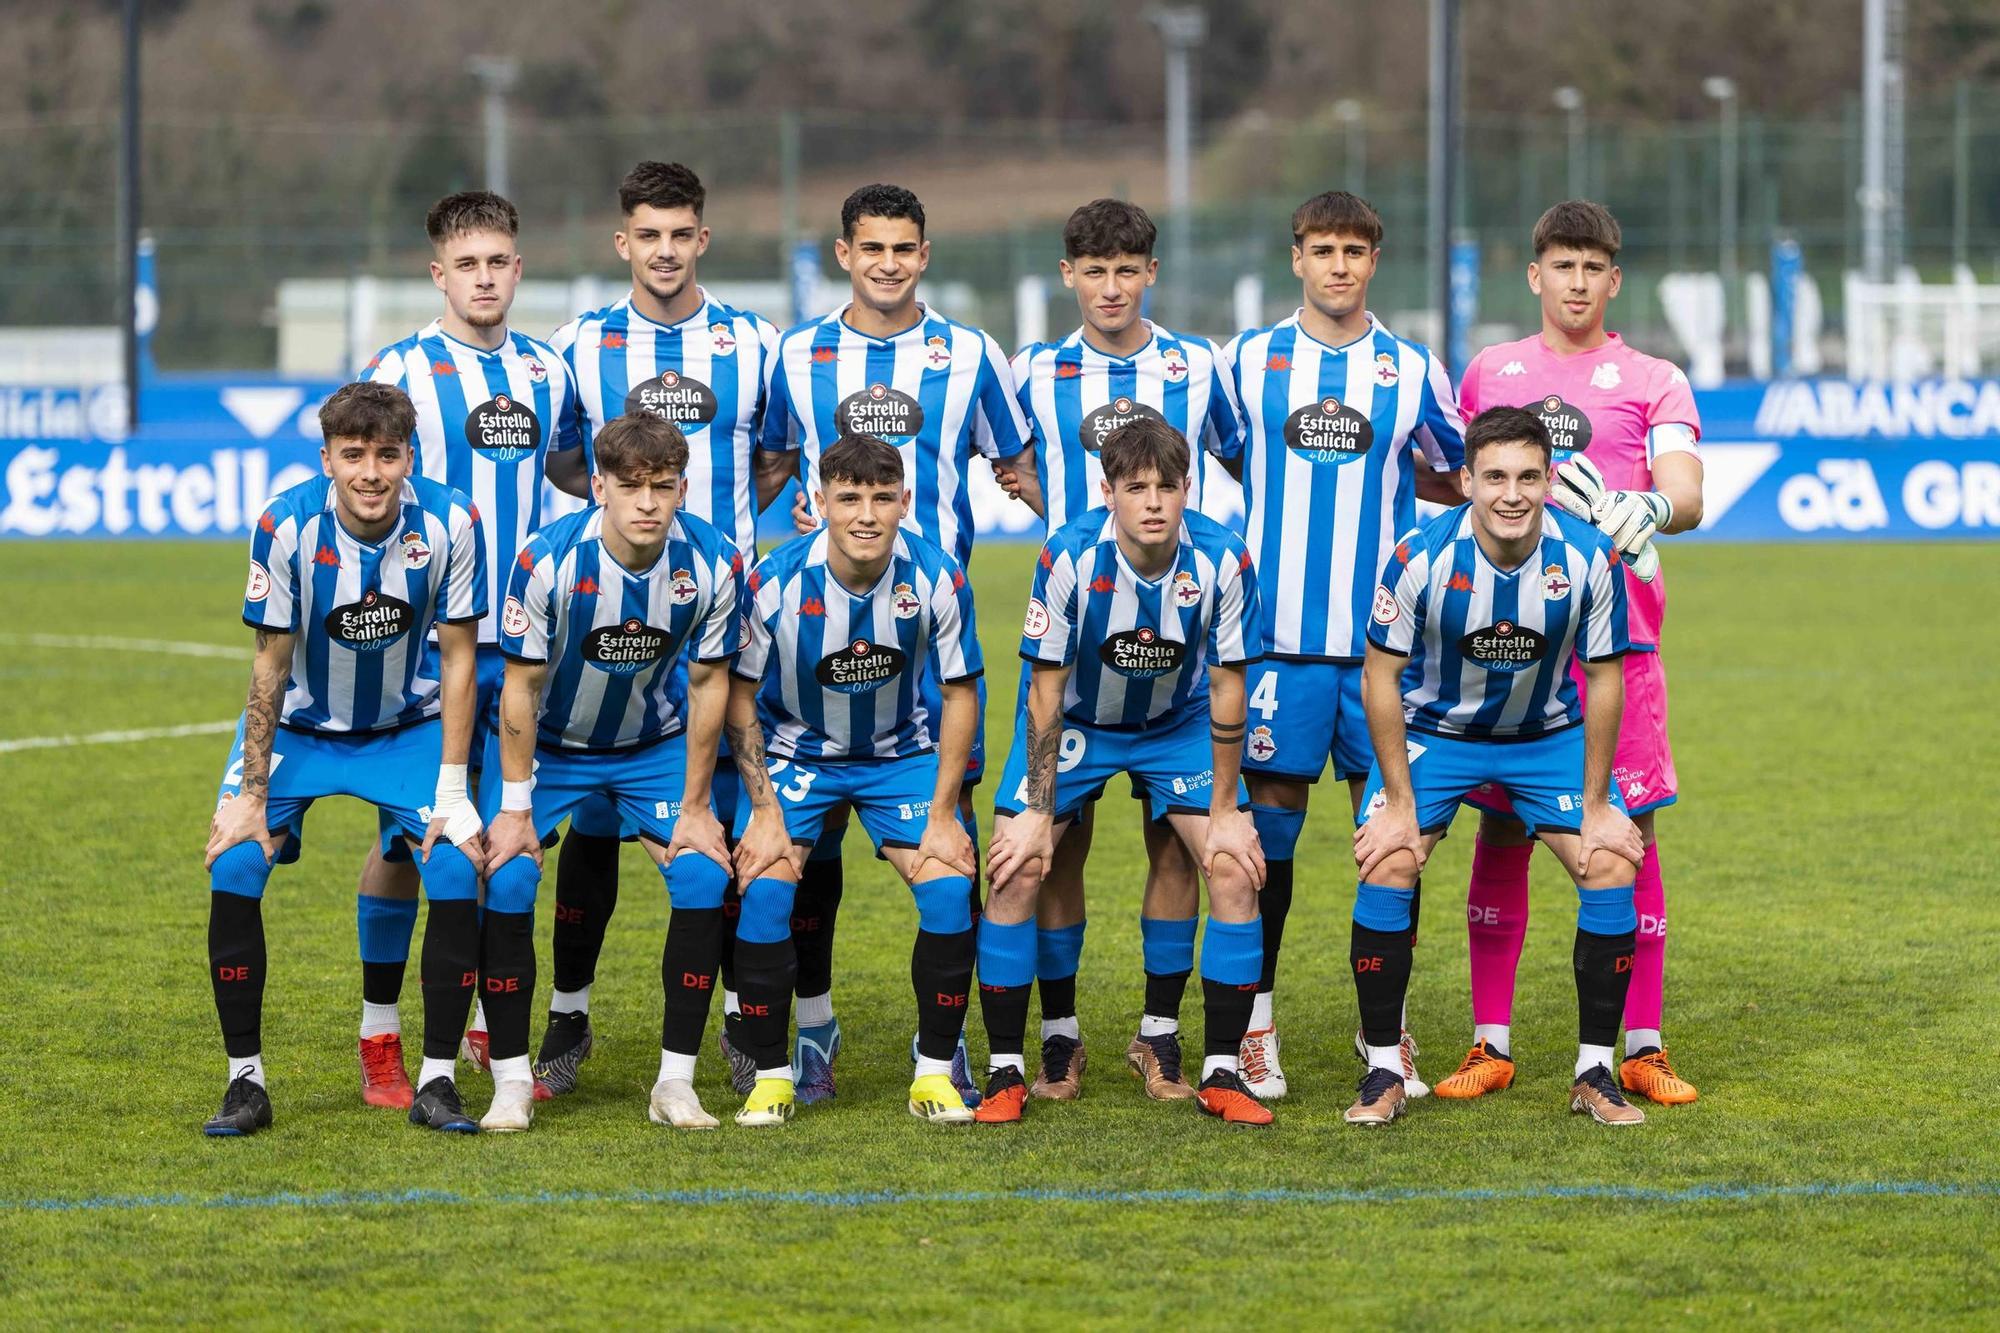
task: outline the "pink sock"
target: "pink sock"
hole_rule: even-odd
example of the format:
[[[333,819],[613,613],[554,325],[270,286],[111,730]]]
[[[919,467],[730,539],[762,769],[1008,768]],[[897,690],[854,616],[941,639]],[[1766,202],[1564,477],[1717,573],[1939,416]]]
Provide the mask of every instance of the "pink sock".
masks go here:
[[[1635,885],[1635,908],[1638,915],[1635,955],[1624,1016],[1627,1029],[1659,1030],[1661,1026],[1663,1007],[1663,982],[1667,929],[1663,887],[1657,845],[1646,847]]]
[[[1528,913],[1529,866],[1533,845],[1492,846],[1482,840],[1475,843],[1468,898],[1468,930],[1473,1017],[1475,1024],[1510,1024],[1516,973],[1525,935]]]

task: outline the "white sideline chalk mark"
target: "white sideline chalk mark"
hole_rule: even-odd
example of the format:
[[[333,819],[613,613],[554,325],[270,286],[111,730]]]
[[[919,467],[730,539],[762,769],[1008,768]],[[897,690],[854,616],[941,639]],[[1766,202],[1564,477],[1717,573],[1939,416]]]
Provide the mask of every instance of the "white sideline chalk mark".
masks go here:
[[[0,646],[15,646],[36,648],[124,651],[246,661],[252,660],[253,654],[248,648],[196,642],[110,636],[85,636],[46,634],[7,634],[0,634]]]
[[[184,724],[166,727],[109,731],[76,735],[32,737],[0,740],[0,754],[41,749],[66,748],[83,745],[128,743],[234,732],[238,722],[237,718],[225,721]]]

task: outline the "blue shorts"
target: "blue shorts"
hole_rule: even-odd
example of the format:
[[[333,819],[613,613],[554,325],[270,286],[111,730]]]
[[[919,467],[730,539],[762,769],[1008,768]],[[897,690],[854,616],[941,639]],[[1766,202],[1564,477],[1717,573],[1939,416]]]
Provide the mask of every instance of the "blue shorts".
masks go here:
[[[1024,663],[1020,674],[1016,705],[1016,723],[1010,755],[1010,764],[1014,752],[1021,751],[1028,708],[1029,688],[1032,675],[1032,667]],[[1149,800],[1148,790],[1143,779],[1135,772],[1129,774],[1131,795],[1134,800],[1145,802]],[[1103,798],[1106,783],[1100,782],[1096,788],[1087,794],[1079,804],[1079,808]],[[1003,791],[1019,791],[1019,781],[1007,782],[1003,769]],[[1146,817],[1153,818],[1149,811]]]
[[[1243,767],[1246,774],[1316,783],[1330,757],[1337,780],[1367,775],[1374,755],[1361,699],[1361,665],[1324,662],[1302,662],[1266,658],[1248,669],[1247,731]]]
[[[1071,819],[1101,793],[1108,778],[1119,771],[1130,773],[1136,791],[1145,791],[1154,820],[1173,813],[1208,814],[1214,770],[1207,706],[1187,709],[1183,716],[1166,724],[1140,729],[1098,727],[1066,718],[1059,744],[1053,813],[1058,820]],[[1026,808],[1026,712],[1017,719],[1012,745],[995,800],[995,814],[1017,814]],[[1247,792],[1239,780],[1238,806],[1247,805]]]
[[[978,784],[983,778],[985,763],[985,716],[988,700],[986,679],[983,674],[975,679],[978,705],[977,721],[963,786],[968,789]],[[921,698],[933,721],[932,727],[935,734],[942,715],[941,687],[934,669],[927,669],[922,677]]]
[[[1510,741],[1476,740],[1412,731],[1408,735],[1411,779],[1419,828],[1427,834],[1445,830],[1461,802],[1483,787],[1503,791],[1530,832],[1579,832],[1583,798],[1584,762],[1584,727],[1579,724],[1534,739]],[[1377,808],[1383,784],[1379,768],[1371,768],[1357,825]],[[1614,808],[1625,812],[1624,798],[1612,782],[1609,797]]]
[[[483,775],[484,760],[490,746],[497,745],[499,700],[504,678],[504,655],[497,644],[479,644],[476,655],[476,686],[474,720],[468,755],[469,775]],[[383,859],[389,862],[408,862],[412,857],[385,818],[380,821],[380,846]],[[442,679],[439,649],[434,639],[426,644],[423,672],[433,679]],[[476,783],[470,783],[472,800],[478,804],[479,792]]]
[[[421,843],[426,834],[442,746],[442,722],[433,718],[394,730],[359,734],[313,733],[278,727],[273,740],[267,800],[268,828],[288,830],[279,858],[281,864],[297,860],[305,813],[317,798],[348,795],[375,805],[383,824],[399,842],[406,837]],[[218,805],[240,794],[242,754],[241,722],[218,798]]]
[[[684,734],[639,747],[612,751],[565,751],[538,746],[535,756],[533,814],[537,836],[546,838],[585,803],[594,802],[611,811],[620,825],[665,845],[671,841],[680,812],[686,777],[686,740]],[[499,811],[501,792],[498,781],[482,784],[481,816],[488,824]],[[713,787],[719,791],[724,785],[719,776]]]
[[[894,759],[822,761],[771,756],[768,761],[769,775],[792,842],[810,847],[822,837],[828,812],[837,805],[847,804],[861,821],[878,852],[885,847],[917,848],[929,817],[938,775],[937,754],[931,752]],[[731,829],[738,838],[749,824],[751,805],[746,798],[739,803]]]

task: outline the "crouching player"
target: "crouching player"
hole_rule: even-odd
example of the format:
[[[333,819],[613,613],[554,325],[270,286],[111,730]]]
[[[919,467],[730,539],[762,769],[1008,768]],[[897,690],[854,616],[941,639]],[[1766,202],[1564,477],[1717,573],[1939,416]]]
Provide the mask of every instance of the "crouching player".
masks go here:
[[[485,545],[479,519],[463,494],[410,474],[416,415],[407,394],[388,384],[360,383],[339,389],[320,410],[323,476],[290,488],[269,502],[253,535],[243,618],[256,632],[256,650],[242,728],[240,781],[233,764],[211,826],[205,862],[211,877],[208,962],[231,1075],[219,1113],[203,1125],[208,1136],[245,1136],[273,1123],[261,1051],[261,1010],[267,962],[260,902],[280,845],[301,830],[306,810],[320,797],[348,794],[373,804],[413,847],[430,908],[421,966],[425,1016],[424,1059],[410,1121],[435,1129],[472,1132],[455,1084],[455,1056],[470,1006],[478,963],[478,878],[483,862],[477,813],[465,799],[463,781],[475,711],[477,624],[487,611]],[[425,674],[426,639],[435,625],[439,646],[437,677]]]
[[[786,1042],[798,965],[790,924],[798,877],[831,809],[845,802],[858,815],[878,850],[913,889],[920,917],[911,970],[918,1005],[917,1065],[908,1100],[909,1112],[934,1123],[967,1124],[973,1115],[949,1076],[964,1020],[975,955],[970,900],[976,850],[956,814],[980,707],[975,682],[983,671],[969,586],[958,561],[927,539],[899,527],[910,503],[900,452],[878,437],[848,434],[821,453],[814,502],[824,526],[775,549],[750,575],[747,635],[730,693],[727,736],[749,803],[738,811],[737,875],[743,889],[734,954],[745,1049],[756,1065],[755,1082],[735,1121],[744,1126],[780,1125],[792,1116],[796,1094]],[[935,715],[926,701],[933,672],[941,702]]]
[[[1410,904],[1418,874],[1462,799],[1486,783],[1505,792],[1520,818],[1570,872],[1580,899],[1574,957],[1581,1043],[1569,1105],[1608,1125],[1636,1124],[1645,1116],[1623,1098],[1610,1070],[1635,944],[1634,886],[1642,843],[1610,778],[1623,706],[1622,655],[1629,650],[1624,582],[1616,550],[1596,527],[1545,506],[1550,480],[1551,442],[1540,417],[1521,408],[1493,408],[1476,417],[1465,434],[1464,484],[1470,501],[1404,536],[1385,565],[1369,622],[1362,697],[1376,756],[1354,842],[1359,875],[1350,952],[1369,1067],[1345,1119],[1356,1124],[1386,1124],[1406,1107],[1399,1023],[1411,971]],[[1588,701],[1581,705],[1568,669],[1573,656],[1582,662]]]
[[[996,827],[988,859],[989,898],[979,936],[980,992],[990,1051],[989,1083],[975,1118],[986,1124],[1020,1120],[1027,1095],[1023,1049],[1030,987],[1036,978],[1036,903],[1058,839],[1112,773],[1123,770],[1145,785],[1154,819],[1168,822],[1209,880],[1210,912],[1202,954],[1206,1049],[1197,1101],[1203,1111],[1234,1123],[1268,1125],[1274,1118],[1241,1081],[1237,1062],[1263,964],[1258,898],[1265,868],[1239,776],[1245,720],[1245,667],[1261,655],[1261,611],[1247,547],[1227,528],[1187,509],[1190,456],[1185,438],[1162,419],[1141,417],[1110,432],[1101,448],[1103,508],[1090,510],[1052,535],[1038,562],[1020,647],[1033,676],[996,803]],[[1154,1096],[1181,1085],[1178,1012],[1184,965],[1171,996],[1155,995],[1150,964],[1147,1021],[1127,1056]]]
[[[718,528],[680,509],[689,449],[678,425],[644,412],[613,420],[596,439],[592,490],[598,506],[548,525],[531,537],[514,564],[501,617],[501,644],[507,658],[497,762],[503,780],[489,828],[490,875],[483,924],[483,981],[496,1095],[482,1129],[526,1130],[540,1089],[532,1081],[528,1044],[535,971],[533,909],[541,872],[543,841],[584,801],[599,797],[614,805],[663,872],[673,910],[661,963],[665,996],[660,1073],[649,1102],[651,1120],[681,1128],[714,1128],[691,1083],[722,947],[729,855],[710,801],[710,786],[728,691],[727,664],[738,650],[740,555]]]

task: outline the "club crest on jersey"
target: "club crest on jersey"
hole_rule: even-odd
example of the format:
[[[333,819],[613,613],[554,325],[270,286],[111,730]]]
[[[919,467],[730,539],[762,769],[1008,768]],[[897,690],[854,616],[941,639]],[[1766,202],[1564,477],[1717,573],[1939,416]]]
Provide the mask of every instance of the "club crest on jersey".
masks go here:
[[[1395,385],[1399,379],[1399,369],[1394,354],[1386,351],[1377,353],[1374,359],[1376,364],[1374,374],[1376,382],[1385,387]]]
[[[1086,452],[1095,455],[1099,453],[1108,435],[1123,426],[1139,419],[1166,420],[1159,411],[1127,395],[1118,395],[1084,417],[1079,426],[1079,442]]]
[[[1025,637],[1038,640],[1042,638],[1051,627],[1051,618],[1046,606],[1041,600],[1031,598],[1028,604],[1024,620],[1023,632]]]
[[[647,668],[666,656],[669,645],[669,634],[634,617],[615,625],[596,628],[586,636],[583,645],[583,658],[604,671],[616,675],[630,675]]]
[[[516,637],[524,635],[530,627],[529,617],[525,607],[519,599],[510,596],[505,601],[501,617],[501,628],[506,635]]]
[[[883,383],[877,382],[843,400],[836,410],[836,422],[842,434],[870,434],[892,441],[917,435],[924,426],[924,412],[917,400]]]
[[[1561,600],[1567,596],[1572,586],[1566,576],[1566,572],[1560,564],[1550,563],[1543,571],[1541,585],[1545,600]]]
[[[1278,752],[1278,747],[1270,727],[1266,725],[1260,724],[1252,729],[1246,741],[1246,749],[1251,758],[1259,762],[1269,762]]]
[[[1616,389],[1622,382],[1622,375],[1616,363],[1606,362],[1594,368],[1590,381],[1591,387],[1603,390]]]
[[[1548,640],[1540,631],[1503,619],[1486,628],[1473,630],[1460,637],[1458,649],[1466,659],[1487,670],[1505,673],[1513,673],[1529,668],[1542,659],[1548,647]]]
[[[716,352],[725,355],[732,353],[737,343],[728,322],[718,321],[711,324],[708,330],[711,336],[711,345]]]
[[[1283,431],[1285,442],[1291,450],[1314,464],[1337,465],[1364,455],[1374,443],[1372,422],[1358,411],[1329,396],[1298,409],[1286,420]]]
[[[249,565],[245,597],[246,602],[257,602],[265,600],[269,593],[271,584],[268,572],[264,566],[253,559]]]
[[[1396,598],[1389,588],[1378,585],[1374,598],[1372,610],[1372,617],[1375,622],[1385,626],[1393,623],[1399,618],[1399,608]]]
[[[933,370],[943,369],[951,364],[952,356],[948,339],[941,335],[934,335],[926,340],[925,360]]]
[[[1193,574],[1183,569],[1175,575],[1173,586],[1173,594],[1175,602],[1179,607],[1188,608],[1195,606],[1201,599],[1202,591],[1200,584]]]
[[[532,355],[523,356],[523,365],[532,383],[539,384],[543,383],[547,380],[548,374],[546,367],[539,359]]]
[[[405,533],[400,542],[404,562],[407,568],[414,570],[420,570],[426,567],[432,555],[432,550],[421,533],[413,530]]]
[[[1188,368],[1183,353],[1179,347],[1170,346],[1162,352],[1162,375],[1170,382],[1178,382],[1187,376]]]
[[[1587,449],[1593,436],[1590,418],[1579,409],[1558,396],[1552,394],[1543,398],[1534,408],[1550,435],[1554,464],[1564,462],[1570,457]]]
[[[511,462],[532,455],[541,440],[541,426],[530,405],[504,394],[499,395],[473,408],[466,421],[464,431],[467,442],[494,462]]]
[[[1163,638],[1152,628],[1144,626],[1111,634],[1100,646],[1099,655],[1104,665],[1120,675],[1135,679],[1150,679],[1168,674],[1179,669],[1187,654],[1186,644]]]
[[[698,586],[688,569],[676,569],[671,572],[670,580],[670,595],[673,605],[685,605],[693,601],[698,593]]]
[[[921,604],[912,586],[907,583],[897,583],[892,590],[891,604],[897,619],[907,619],[916,615],[921,608]]]
[[[371,590],[355,602],[333,608],[325,617],[324,628],[330,639],[356,651],[367,652],[382,651],[403,637],[415,625],[416,613],[410,604],[386,593]]]
[[[844,694],[857,695],[875,691],[902,672],[908,658],[898,647],[857,638],[849,645],[822,658],[815,668],[815,676],[823,686]]]
[[[716,419],[719,408],[717,398],[709,385],[700,380],[670,368],[640,383],[627,394],[623,409],[625,413],[648,413],[685,427],[705,425]]]

